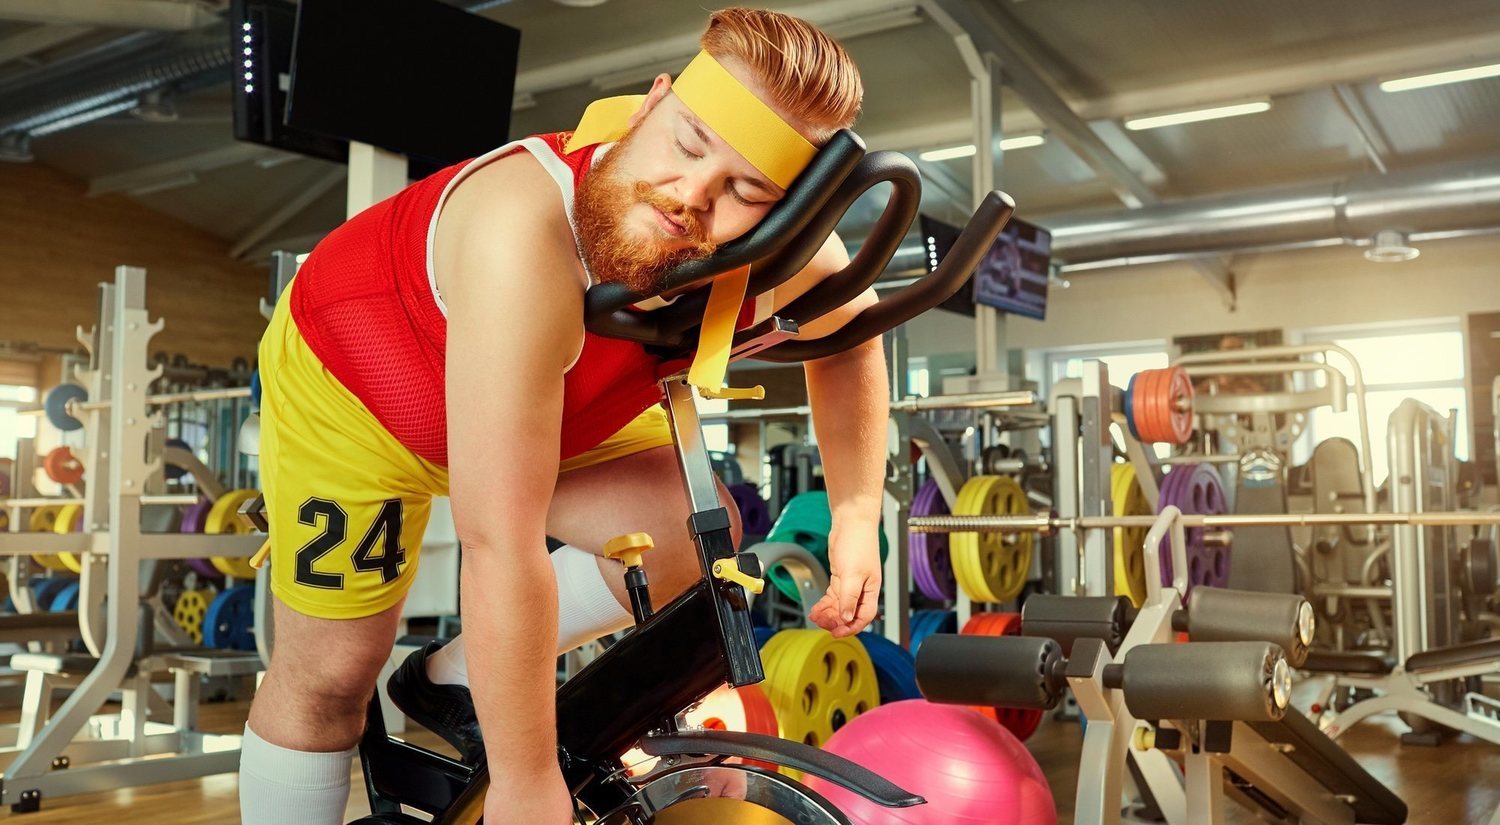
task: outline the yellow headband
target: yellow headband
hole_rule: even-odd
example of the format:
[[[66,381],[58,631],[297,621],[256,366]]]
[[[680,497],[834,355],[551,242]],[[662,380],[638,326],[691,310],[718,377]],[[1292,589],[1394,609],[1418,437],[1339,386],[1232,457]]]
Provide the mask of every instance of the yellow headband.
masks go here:
[[[700,52],[674,82],[672,89],[683,103],[714,132],[775,184],[786,189],[810,161],[818,150],[706,52]],[[603,99],[591,103],[564,148],[567,153],[591,144],[619,140],[628,130],[628,120],[639,108],[645,96],[624,96]]]

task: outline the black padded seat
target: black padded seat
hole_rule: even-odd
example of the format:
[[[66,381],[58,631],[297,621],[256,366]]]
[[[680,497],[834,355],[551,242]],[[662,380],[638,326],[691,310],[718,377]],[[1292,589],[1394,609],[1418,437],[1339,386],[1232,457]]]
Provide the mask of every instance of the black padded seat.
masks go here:
[[[1287,757],[1334,795],[1343,796],[1350,800],[1356,825],[1400,825],[1406,821],[1408,813],[1406,804],[1392,791],[1367,771],[1342,748],[1302,715],[1292,712],[1275,722],[1251,722],[1247,724],[1269,742],[1290,746],[1285,752]]]
[[[1395,667],[1395,659],[1389,655],[1374,653],[1351,653],[1311,652],[1301,668],[1309,671],[1379,676],[1391,673]]]
[[[1406,665],[1407,671],[1417,671],[1460,666],[1479,663],[1489,660],[1500,660],[1500,639],[1485,639],[1426,651],[1415,654],[1408,658]]]

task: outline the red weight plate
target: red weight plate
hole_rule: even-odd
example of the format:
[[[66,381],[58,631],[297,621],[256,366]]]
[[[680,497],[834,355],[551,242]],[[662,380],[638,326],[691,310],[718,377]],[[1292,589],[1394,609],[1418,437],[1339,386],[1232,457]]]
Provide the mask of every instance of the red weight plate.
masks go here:
[[[66,485],[76,484],[84,478],[84,467],[74,456],[68,447],[64,446],[53,449],[43,459],[43,469],[47,476],[55,482]]]

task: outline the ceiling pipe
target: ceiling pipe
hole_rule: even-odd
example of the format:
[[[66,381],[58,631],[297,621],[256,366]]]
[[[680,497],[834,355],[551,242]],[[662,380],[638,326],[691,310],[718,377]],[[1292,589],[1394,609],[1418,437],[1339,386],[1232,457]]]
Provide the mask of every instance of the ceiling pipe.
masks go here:
[[[166,31],[186,31],[217,23],[220,19],[219,8],[210,3],[187,0],[0,0],[0,19],[48,24],[67,24],[128,29],[142,29]]]
[[[1270,248],[1289,248],[1340,243],[1367,245],[1380,232],[1395,230],[1417,240],[1431,234],[1500,228],[1500,159],[1491,158],[1473,162],[1400,170],[1384,175],[1361,175],[1334,182],[1188,199],[1132,210],[1117,210],[1032,218],[1053,232],[1053,258],[1072,264],[1118,259],[1142,259],[1160,256],[1223,254]]]

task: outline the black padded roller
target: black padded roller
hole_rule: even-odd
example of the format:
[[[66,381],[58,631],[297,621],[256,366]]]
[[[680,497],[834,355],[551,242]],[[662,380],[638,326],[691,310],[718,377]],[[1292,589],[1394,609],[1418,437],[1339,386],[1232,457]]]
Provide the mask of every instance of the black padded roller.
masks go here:
[[[924,697],[938,703],[1041,709],[1050,709],[1056,705],[1067,685],[1061,671],[1065,662],[1057,642],[1045,638],[1006,636],[999,637],[935,634],[925,638],[916,660],[917,683]]]
[[[1127,632],[1132,618],[1129,600],[1123,597],[1071,597],[1036,593],[1026,599],[1022,612],[1022,635],[1056,639],[1065,655],[1070,655],[1074,641],[1083,638],[1100,639],[1111,650],[1116,650]]]
[[[1285,716],[1290,690],[1290,669],[1280,648],[1267,642],[1192,642],[1180,644],[1143,645],[1129,650],[1120,672],[1126,705],[1135,717],[1148,720],[1275,721]]]
[[[1176,628],[1188,632],[1192,642],[1264,641],[1277,645],[1284,651],[1289,665],[1299,668],[1306,660],[1315,629],[1314,611],[1308,601],[1299,595],[1268,593],[1205,587],[1194,588],[1186,614],[1186,626]]]

